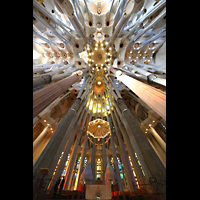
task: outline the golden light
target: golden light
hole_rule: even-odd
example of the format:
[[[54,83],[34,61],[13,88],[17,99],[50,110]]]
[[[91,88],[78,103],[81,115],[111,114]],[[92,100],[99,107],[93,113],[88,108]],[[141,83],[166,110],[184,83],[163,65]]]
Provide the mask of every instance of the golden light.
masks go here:
[[[104,46],[109,43],[106,41],[98,41],[93,44],[94,49],[93,53],[92,51],[88,46],[87,51],[87,58],[90,65],[94,63],[96,67],[98,66],[103,68],[100,68],[102,69],[96,68],[96,70],[91,69],[94,71],[99,71],[97,72],[103,71],[104,74],[104,69],[103,69],[104,64],[106,64],[110,65],[112,63],[112,47],[109,47],[107,51],[104,51]],[[111,63],[109,63],[110,61]]]
[[[94,138],[102,138],[109,137],[110,135],[110,131],[109,122],[105,121],[101,119],[97,119],[95,120],[94,120],[90,122],[89,122],[88,126],[88,130],[87,132],[88,136],[92,136]]]
[[[91,111],[93,107],[93,100],[90,101],[89,110]]]

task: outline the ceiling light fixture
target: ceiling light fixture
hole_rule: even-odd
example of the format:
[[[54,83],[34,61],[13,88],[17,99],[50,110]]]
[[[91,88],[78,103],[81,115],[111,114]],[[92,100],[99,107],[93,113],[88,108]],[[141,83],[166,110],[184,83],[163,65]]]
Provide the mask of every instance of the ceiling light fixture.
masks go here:
[[[121,70],[117,70],[116,73],[117,76],[121,76],[122,75],[122,71]]]

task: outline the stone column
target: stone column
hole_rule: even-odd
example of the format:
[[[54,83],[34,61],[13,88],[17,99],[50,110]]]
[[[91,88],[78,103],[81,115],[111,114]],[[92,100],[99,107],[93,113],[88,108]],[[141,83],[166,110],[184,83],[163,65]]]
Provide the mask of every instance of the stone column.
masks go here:
[[[81,159],[79,165],[78,171],[75,183],[74,190],[78,190],[80,176],[83,170],[84,161],[86,152],[87,142],[88,144],[88,138],[87,133],[86,131],[85,135],[83,147],[81,155]]]
[[[105,78],[104,79],[104,83],[105,81],[107,88],[108,86],[108,90],[112,95],[117,102],[118,97],[119,98],[112,89],[109,85]]]
[[[115,130],[115,132],[117,136],[119,143],[120,150],[122,159],[124,166],[125,171],[128,185],[130,191],[134,191],[138,189],[137,186],[132,170],[127,154],[124,147],[124,142],[123,144],[121,133],[118,127],[115,117],[111,111],[112,120],[114,124]]]
[[[33,174],[34,174],[42,168],[49,168],[52,161],[60,144],[62,141],[66,131],[70,124],[75,114],[75,113],[79,106],[81,101],[81,99],[77,98],[74,103],[66,115],[58,128],[45,148],[38,159],[33,167]]]
[[[140,2],[141,0],[139,2],[127,1],[127,2],[124,9],[122,16],[118,21],[118,23],[116,25],[113,33],[108,44],[105,49],[106,50],[109,45],[113,42],[119,33],[121,29],[128,20],[133,13],[135,12],[142,2]],[[114,17],[114,22],[116,19],[116,15]],[[124,3],[124,1],[122,1],[122,6]],[[121,8],[121,6],[120,6],[117,8]],[[116,13],[119,11],[117,9],[117,12]],[[121,1],[120,4],[121,5]]]
[[[68,26],[62,22],[58,19],[51,15],[39,2],[35,1],[33,1],[33,6],[39,10],[41,12],[47,17],[51,19],[52,22],[60,26],[65,32],[66,33],[73,38],[75,37],[65,28],[67,28],[71,31],[73,30]],[[71,47],[71,43],[69,41],[69,43]],[[59,46],[58,48],[60,49]]]
[[[166,7],[157,15],[159,16],[157,16],[143,29],[138,33],[131,38],[131,39],[127,44],[127,46],[135,41],[144,34],[152,27],[156,25],[154,24],[157,24],[161,19],[162,21],[162,19],[166,14]],[[132,30],[131,32],[130,30],[129,34],[131,34]],[[135,28],[131,29],[133,30]]]
[[[111,83],[112,87],[114,87],[116,93],[118,98],[122,98],[120,93],[116,86],[116,84],[114,84],[114,83],[111,78],[112,77],[108,77]]]
[[[157,71],[161,73],[165,73],[166,71],[164,69],[163,70],[161,66],[156,66],[151,64],[150,66],[150,64],[146,64],[137,62],[136,61],[135,66],[142,67],[143,69],[143,67],[148,69],[149,68],[155,69]],[[129,63],[128,66],[131,66]]]
[[[40,117],[36,116],[38,117],[33,118],[33,130],[35,126],[40,120]]]
[[[55,42],[54,44],[54,42],[50,40],[45,37],[44,37],[34,30],[33,31],[33,36],[35,36],[39,38],[45,42],[50,46],[51,46],[51,43],[55,45],[56,46],[57,46]]]
[[[103,143],[102,147],[102,151],[103,165],[103,183],[105,183],[105,174],[107,163],[106,149],[105,146],[105,138],[102,138],[102,143]]]
[[[76,74],[61,80],[37,91],[33,93],[33,118],[36,116],[43,110],[58,97],[62,94],[66,92],[69,87],[77,81],[79,80],[80,76],[79,76]],[[90,68],[92,66],[90,66],[81,71],[83,72],[83,74],[87,72]]]
[[[70,45],[72,44],[70,43],[69,42],[66,38],[65,38],[52,26],[48,23],[46,21],[41,15],[37,13],[35,9],[33,9],[33,16],[44,25],[44,26],[50,30],[51,30],[52,34],[53,34],[60,40],[65,44],[66,47],[68,42],[69,44]],[[57,44],[56,45],[57,47]]]
[[[82,118],[86,108],[86,106],[81,113],[78,121],[77,121],[72,133],[71,133],[67,144],[64,150],[63,150],[64,152],[61,159],[56,171],[56,173],[53,179],[55,180],[59,179],[58,178],[61,174],[67,159],[68,155],[70,152],[75,136],[77,131],[79,127],[80,122],[83,120]],[[51,172],[50,176],[52,174],[52,170]],[[71,161],[71,158],[70,159]],[[57,160],[58,162],[58,159]]]
[[[83,128],[85,124],[86,119],[88,112],[87,110],[85,114],[85,115],[82,120],[80,129],[78,133],[78,135],[75,142],[74,141],[74,146],[72,152],[71,158],[70,159],[69,166],[67,170],[66,177],[67,177],[66,180],[65,189],[70,190],[70,186],[72,178],[73,172],[74,167],[76,158],[77,156],[77,152],[80,141],[82,135],[84,130]],[[75,134],[76,136],[76,133]]]
[[[78,9],[80,14],[81,14],[81,22],[82,22],[86,21],[82,10],[80,6],[80,2],[79,1],[75,1],[75,3]]]
[[[86,37],[85,32],[83,27],[80,23],[77,17],[74,13],[73,5],[72,7],[73,2],[71,2],[68,0],[57,0],[57,2],[62,10],[68,17],[68,18],[73,26],[77,33],[81,33],[80,34],[86,43],[88,43],[89,42],[87,38]]]
[[[84,3],[86,8],[86,12],[87,12],[90,17],[91,15],[91,14],[87,4],[86,0],[84,0]]]
[[[88,86],[88,82],[90,78],[89,76],[86,80],[86,77],[85,80],[80,90],[79,91],[78,96],[77,94],[77,98],[80,98],[84,89],[84,88]]]
[[[112,0],[110,8],[108,12],[109,13],[109,17],[110,17],[110,13],[111,13],[113,8],[114,0]]]
[[[117,76],[117,79],[121,81],[123,83],[131,90],[140,98],[159,115],[165,120],[166,120],[166,94],[163,92],[153,87],[135,79],[123,74],[121,76]],[[111,70],[114,74],[116,71],[117,70],[111,69]]]
[[[80,176],[83,170],[83,166],[86,152],[87,142],[88,142],[87,129],[88,125],[91,120],[92,116],[92,112],[90,112],[89,120],[87,122],[86,127],[86,131],[85,136],[84,143],[81,155],[81,159],[79,165],[79,167],[76,180],[74,190],[77,190],[78,188]]]
[[[163,164],[166,169],[166,153],[155,138],[152,133],[151,129],[147,132],[149,133],[145,133],[146,137],[147,137],[148,141],[151,145],[154,150]]]
[[[135,151],[136,152],[144,170],[146,179],[149,180],[149,179],[151,176],[151,175],[145,162],[143,156],[139,147],[132,132],[131,128],[130,128],[126,119],[123,114],[118,107],[118,106],[115,101],[111,102],[113,103],[120,118],[120,119],[123,123],[127,133],[129,137],[129,139],[132,145],[132,147]],[[109,93],[107,94],[109,94],[109,98],[111,99],[111,97]]]
[[[158,182],[164,184],[166,181],[166,170],[164,166],[155,152],[148,141],[146,137],[140,128],[139,125],[134,117],[122,99],[118,99],[117,103],[129,125],[133,135],[140,149],[146,164],[150,172],[152,177],[155,177]]]
[[[119,169],[118,166],[117,155],[114,142],[113,137],[112,131],[111,133],[111,137],[110,139],[112,148],[112,152],[114,163],[115,172],[117,176],[118,185],[119,189],[119,191],[123,191],[123,187],[122,182],[120,175]],[[107,115],[107,119],[109,123],[110,128],[110,132],[112,130],[111,127],[112,127],[111,124],[110,116]]]
[[[69,142],[69,138],[72,136],[70,134],[72,130],[74,127],[75,123],[77,123],[79,117],[80,119],[83,113],[85,108],[86,100],[84,100],[81,105],[78,111],[74,117],[73,118],[65,133],[64,137],[63,137],[61,142],[59,146],[56,151],[56,153],[51,164],[49,168],[50,174],[51,175],[52,175],[54,171],[61,154],[62,150],[63,152],[66,146],[66,143]]]
[[[92,149],[91,164],[93,176],[93,185],[95,182],[95,177],[96,179],[95,175],[95,171],[96,165],[95,165],[96,151],[96,147],[95,142],[96,144],[96,138],[93,138],[93,145]]]
[[[156,131],[153,127],[150,127],[151,132],[152,134],[160,145],[165,152],[166,152],[166,143],[164,141]]]
[[[68,69],[68,70],[61,74],[57,74],[53,75],[52,80],[52,82],[56,82],[64,78],[66,78],[70,76],[73,72],[77,71],[77,69],[71,70],[72,69]]]
[[[143,69],[139,67],[136,67],[130,64],[126,64],[127,66],[131,68],[135,71],[139,72],[141,75],[139,77],[135,75],[135,72],[130,72],[126,70],[122,69],[124,71],[128,74],[132,76],[134,76],[132,77],[138,80],[143,80],[147,83],[148,82],[149,84],[153,83],[159,86],[160,86],[165,89],[166,85],[166,79],[157,77],[156,75],[146,71],[146,70]]]
[[[35,140],[33,143],[33,151],[35,149],[38,144],[44,137],[48,131],[49,130],[49,126],[50,125],[46,126],[40,134]]]
[[[143,175],[140,167],[134,153],[135,153],[135,151],[132,146],[129,138],[124,126],[120,120],[116,111],[114,107],[114,113],[117,120],[117,122],[118,126],[121,131],[121,132],[123,135],[123,137],[125,141],[126,146],[128,150],[128,152],[131,158],[136,174],[139,181],[139,183],[141,183],[143,179],[144,180],[145,180],[145,176]],[[111,113],[112,115],[112,112]]]
[[[163,119],[159,116],[157,116],[157,112],[156,114],[153,110],[149,110],[148,113],[148,118],[147,118],[143,121],[142,122],[140,125],[141,130],[145,133],[148,133],[146,132],[150,131],[152,135],[153,135],[155,139],[164,151],[165,153],[166,151],[166,143],[162,138],[156,131],[154,128],[160,120],[161,119]],[[147,137],[149,136],[148,134]]]
[[[52,76],[48,74],[45,74],[41,76],[41,77],[33,79],[33,88],[35,88],[39,86],[41,86],[45,84],[50,84],[52,80]]]
[[[128,26],[124,29],[126,30],[130,29],[128,33],[128,34],[125,35],[125,37],[128,37],[129,35],[133,35],[134,32],[138,27],[141,23],[141,22],[141,18],[143,22],[144,21],[148,18],[150,17],[150,15],[154,14],[156,12],[162,7],[166,4],[166,1],[162,1],[160,2],[154,6],[153,7],[150,12],[147,12],[149,13],[145,15],[140,18],[140,20],[135,21],[134,23],[129,26]],[[135,19],[135,16],[134,17]]]

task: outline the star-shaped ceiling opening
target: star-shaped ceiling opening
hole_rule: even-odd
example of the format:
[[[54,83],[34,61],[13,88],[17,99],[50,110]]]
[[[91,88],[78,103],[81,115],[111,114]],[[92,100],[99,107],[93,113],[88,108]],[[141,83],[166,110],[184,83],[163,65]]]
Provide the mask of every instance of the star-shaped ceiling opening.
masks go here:
[[[101,139],[99,138],[104,138],[109,135],[110,135],[110,133],[109,122],[105,121],[101,119],[98,119],[94,120],[90,122],[89,121],[88,129],[87,133],[94,138]]]

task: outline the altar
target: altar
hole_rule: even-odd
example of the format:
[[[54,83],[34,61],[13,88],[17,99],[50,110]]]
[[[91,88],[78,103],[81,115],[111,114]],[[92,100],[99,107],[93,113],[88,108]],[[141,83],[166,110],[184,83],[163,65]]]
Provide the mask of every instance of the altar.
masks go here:
[[[86,193],[85,198],[89,200],[94,200],[98,199],[103,200],[110,200],[112,198],[111,195],[111,185],[86,185]]]

